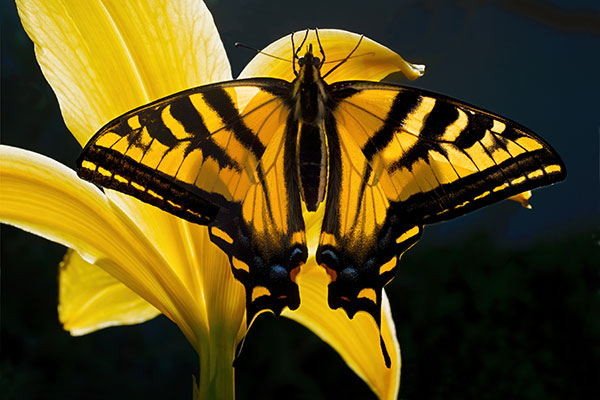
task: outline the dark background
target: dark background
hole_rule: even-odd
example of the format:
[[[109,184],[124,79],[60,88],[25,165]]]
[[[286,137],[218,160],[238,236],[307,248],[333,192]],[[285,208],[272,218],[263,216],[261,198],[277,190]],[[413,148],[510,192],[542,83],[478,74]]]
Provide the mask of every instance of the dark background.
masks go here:
[[[440,92],[507,116],[536,131],[558,150],[569,169],[566,182],[534,192],[531,211],[513,202],[504,202],[447,223],[428,227],[420,243],[403,257],[403,267],[388,288],[402,352],[401,399],[600,398],[600,196],[599,173],[600,101],[600,7],[596,0],[398,1],[311,1],[296,2],[207,0],[233,65],[234,77],[252,57],[251,52],[232,47],[237,40],[259,48],[296,29],[334,27],[362,33],[400,53],[408,61],[427,64],[426,76],[408,84]],[[61,329],[57,316],[57,266],[65,251],[62,247],[7,226],[2,226],[1,256],[0,399],[57,398],[191,398],[191,374],[197,374],[197,356],[173,323],[162,316],[140,326],[112,328],[75,339]],[[245,343],[236,380],[238,399],[263,398],[374,398],[365,384],[348,369],[338,355],[313,334],[288,319],[269,317],[258,318]],[[56,99],[35,62],[32,45],[20,26],[14,3],[2,1],[2,143],[34,150],[72,167],[80,149],[62,122]]]

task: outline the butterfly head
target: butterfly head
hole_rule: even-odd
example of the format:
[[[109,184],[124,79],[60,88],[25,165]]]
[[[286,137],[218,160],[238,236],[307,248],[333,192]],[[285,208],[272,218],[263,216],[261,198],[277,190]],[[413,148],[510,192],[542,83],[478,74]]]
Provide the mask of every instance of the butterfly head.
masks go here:
[[[303,56],[299,56],[300,53],[308,37],[309,29],[307,29],[304,37],[297,49],[294,44],[294,33],[292,33],[291,37],[293,56],[293,71],[296,76],[317,75],[314,70],[320,70],[325,60],[325,54],[319,37],[318,30],[315,28],[315,34],[322,58],[317,57],[313,55],[312,43],[308,43],[308,49]],[[299,73],[296,69],[296,62],[300,68]]]
[[[312,54],[312,44],[309,44],[309,46],[308,51],[304,54],[306,55],[298,57],[298,64],[301,68],[306,66],[308,67],[312,66],[318,69],[320,69],[322,64],[321,59],[317,57]]]
[[[295,72],[299,82],[311,83],[318,80],[320,76],[320,71],[322,64],[322,59],[313,55],[312,44],[308,44],[308,49],[304,55],[297,57],[297,63],[299,67],[299,71]]]

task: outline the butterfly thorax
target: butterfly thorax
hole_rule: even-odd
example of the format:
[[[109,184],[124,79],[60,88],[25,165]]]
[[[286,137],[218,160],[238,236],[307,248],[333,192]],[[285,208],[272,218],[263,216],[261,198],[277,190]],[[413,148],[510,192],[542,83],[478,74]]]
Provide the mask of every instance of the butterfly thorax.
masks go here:
[[[323,118],[326,95],[325,83],[321,77],[320,70],[320,59],[312,55],[310,48],[305,55],[299,58],[300,69],[298,75],[294,81],[293,99],[295,103],[294,113],[297,120],[307,124],[313,124],[318,125]]]
[[[327,143],[324,126],[324,119],[326,99],[326,84],[321,77],[320,70],[321,64],[319,58],[313,56],[311,46],[304,57],[300,57],[298,61],[300,68],[299,72],[293,83],[292,99],[294,110],[294,117],[298,127],[296,156],[297,154],[298,175],[302,197],[309,211],[315,211],[320,203],[324,200],[327,176]]]

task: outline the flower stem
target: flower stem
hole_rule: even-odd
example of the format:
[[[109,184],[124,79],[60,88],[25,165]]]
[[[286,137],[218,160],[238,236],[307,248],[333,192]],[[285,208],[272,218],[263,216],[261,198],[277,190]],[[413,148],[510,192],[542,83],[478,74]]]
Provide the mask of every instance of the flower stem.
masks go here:
[[[217,340],[211,341],[210,351],[200,353],[200,373],[198,385],[194,381],[194,400],[210,400],[214,399],[235,400],[235,376],[233,364],[233,358],[235,346],[222,339],[221,335],[215,335]]]

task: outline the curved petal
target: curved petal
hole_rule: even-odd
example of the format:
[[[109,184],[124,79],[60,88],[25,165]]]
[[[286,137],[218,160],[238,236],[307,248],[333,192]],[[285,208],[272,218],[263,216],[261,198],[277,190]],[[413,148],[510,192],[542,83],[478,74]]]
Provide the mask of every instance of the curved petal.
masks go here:
[[[195,299],[184,286],[162,256],[128,218],[108,201],[101,191],[93,185],[78,179],[73,171],[55,161],[35,153],[6,146],[0,146],[0,176],[2,183],[0,194],[0,221],[7,223],[75,249],[89,262],[99,265],[174,321],[198,351],[198,340],[205,333],[205,316]]]
[[[202,283],[202,295],[206,304],[211,336],[215,335],[220,336],[225,331],[232,336],[227,339],[234,343],[237,332],[241,325],[245,314],[245,293],[243,285],[233,276],[229,260],[226,254],[209,239],[208,227],[190,224],[190,236],[193,240],[189,245],[196,251],[198,259],[197,263],[200,267],[196,269],[199,275],[199,279]],[[222,332],[216,333],[216,329]]]
[[[112,326],[138,324],[151,319],[160,314],[158,310],[108,273],[99,267],[87,262],[74,250],[69,249],[60,264],[59,271],[59,302],[58,309],[59,319],[65,329],[75,336],[83,335],[104,328]]]
[[[532,192],[531,191],[527,191],[510,197],[507,199],[510,200],[515,201],[519,203],[524,207],[528,209],[531,209],[532,207],[529,203],[529,201],[532,196]]]
[[[163,255],[169,267],[178,277],[186,288],[197,301],[198,307],[202,308],[202,315],[206,315],[205,306],[202,292],[202,281],[198,265],[202,265],[196,250],[190,246],[193,240],[190,236],[190,232],[195,230],[193,225],[158,208],[145,203],[137,199],[115,191],[105,189],[107,198],[134,221],[135,225],[143,232],[146,238]]]
[[[55,1],[51,2],[19,0],[17,4],[22,23],[35,45],[36,55],[42,70],[57,96],[66,125],[82,145],[103,125],[120,114],[152,100],[187,88],[214,81],[232,79],[227,57],[210,13],[202,1],[179,1],[155,0],[142,2],[89,0],[85,1]],[[190,266],[197,265],[188,243],[188,224],[156,208],[117,192],[107,191],[107,196],[133,219],[140,229],[165,258],[188,289],[199,299],[199,284]]]
[[[178,1],[156,0],[140,2],[91,0],[83,1],[36,1],[18,0],[17,5],[23,26],[34,43],[37,58],[43,73],[57,95],[66,125],[82,145],[103,125],[124,112],[153,100],[187,88],[214,81],[231,79],[230,67],[221,41],[211,15],[202,1]]]
[[[332,310],[328,307],[327,296],[327,285],[330,280],[325,270],[317,265],[313,257],[303,267],[297,278],[302,301],[300,307],[295,311],[285,310],[282,315],[301,323],[315,333],[336,350],[348,365],[358,376],[362,378],[381,399],[396,399],[399,387],[401,363],[399,345],[396,337],[395,328],[385,292],[383,298],[382,323],[382,332],[384,341],[391,358],[391,368],[387,368],[381,351],[378,330],[374,321],[367,313],[359,312],[351,320],[342,309]]]
[[[424,66],[406,62],[402,57],[386,47],[364,36],[362,41],[352,57],[325,79],[328,83],[346,80],[366,80],[377,81],[394,72],[400,71],[410,79],[416,79],[424,74]],[[318,33],[326,58],[321,71],[324,75],[340,61],[347,57],[359,42],[361,35],[337,29],[319,29]],[[290,81],[295,77],[291,63],[269,57],[262,54],[257,54],[240,74],[239,78],[260,77],[273,77]],[[262,50],[264,53],[292,61],[292,50],[291,36],[288,35],[274,42]],[[319,47],[314,30],[310,30],[305,45],[312,44],[313,52],[316,56],[321,57]],[[294,43],[297,48],[305,36],[306,31],[294,32]]]

